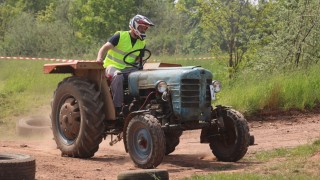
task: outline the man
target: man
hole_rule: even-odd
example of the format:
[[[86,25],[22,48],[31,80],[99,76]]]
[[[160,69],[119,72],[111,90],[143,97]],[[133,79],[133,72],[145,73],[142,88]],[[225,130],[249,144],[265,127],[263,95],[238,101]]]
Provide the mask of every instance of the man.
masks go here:
[[[125,64],[123,60],[124,56],[128,53],[135,50],[145,48],[145,42],[144,40],[146,36],[145,32],[146,32],[148,28],[155,25],[146,17],[141,15],[136,15],[131,19],[129,23],[130,31],[118,31],[110,38],[108,42],[103,45],[100,49],[98,53],[96,61],[102,63],[103,61],[103,66],[106,68],[105,73],[106,77],[111,81],[111,86],[110,84],[114,104],[117,116],[121,111],[123,100],[123,85],[124,77],[122,73],[129,74],[129,73],[138,70],[135,68]],[[127,56],[126,61],[130,63],[134,63],[138,58],[138,52],[134,54],[137,57]]]

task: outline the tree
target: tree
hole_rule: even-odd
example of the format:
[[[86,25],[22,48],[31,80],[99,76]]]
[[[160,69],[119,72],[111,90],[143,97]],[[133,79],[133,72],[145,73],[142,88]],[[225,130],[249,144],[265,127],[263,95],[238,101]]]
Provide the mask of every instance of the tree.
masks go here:
[[[301,64],[308,65],[318,61],[320,56],[319,49],[319,44],[317,40],[320,34],[317,30],[319,28],[320,18],[319,20],[320,8],[320,1],[314,0],[308,0],[304,1],[285,1],[279,2],[279,6],[278,8],[282,10],[278,15],[279,19],[278,30],[274,32],[275,36],[275,48],[281,49],[281,53],[279,50],[273,49],[274,51],[279,53],[278,58],[283,60],[284,64],[291,64],[297,66]]]
[[[136,6],[135,1],[129,0],[124,0],[120,1],[116,0],[76,0],[72,5],[71,10],[73,14],[73,23],[75,24],[78,31],[78,36],[85,38],[90,41],[96,41],[101,43],[106,41],[108,37],[109,37],[118,30],[127,30],[129,21],[136,12]]]
[[[40,11],[45,11],[47,6],[51,4],[49,3],[53,3],[57,0],[7,0],[4,2],[0,2],[0,30],[0,40],[4,42],[4,38],[5,34],[8,30],[8,26],[10,22],[11,21],[23,12],[27,12],[34,15]]]
[[[1,3],[0,6],[0,41],[4,41],[4,37],[6,33],[8,30],[8,25],[11,20],[15,17],[17,16],[20,11],[20,9],[12,6],[8,4],[4,3]]]
[[[180,17],[183,23],[181,28],[184,29],[183,34],[184,34],[182,43],[183,47],[181,48],[183,48],[182,52],[187,53],[196,54],[207,53],[210,51],[211,45],[212,45],[210,39],[205,37],[204,30],[200,25],[202,14],[197,8],[199,5],[196,0],[179,0],[176,4],[176,9],[179,11]]]
[[[23,9],[21,10],[23,11],[31,14],[35,14],[40,11],[45,10],[48,4],[49,5],[50,3],[54,3],[58,0],[6,0],[6,2],[5,3],[9,5],[15,7]]]
[[[261,34],[264,30],[265,21],[264,16],[266,15],[264,7],[252,4],[250,0],[213,0],[201,1],[199,0],[197,8],[195,12],[199,14],[201,20],[200,24],[203,29],[207,39],[211,40],[213,47],[219,47],[221,51],[226,51],[228,54],[228,66],[232,69],[231,73],[237,71],[245,57],[246,53],[250,52],[252,48],[256,48],[252,42],[264,38]]]

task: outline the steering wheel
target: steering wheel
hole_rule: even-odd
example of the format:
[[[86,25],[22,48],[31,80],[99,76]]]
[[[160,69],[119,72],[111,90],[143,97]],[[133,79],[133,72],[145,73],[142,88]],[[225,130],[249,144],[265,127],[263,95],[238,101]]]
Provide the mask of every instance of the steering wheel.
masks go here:
[[[151,55],[151,51],[147,49],[139,49],[132,51],[128,53],[124,56],[123,60],[126,64],[134,67],[140,70],[143,69],[143,66],[150,57]],[[139,61],[140,62],[134,63],[130,63],[126,61],[126,58],[132,54],[136,52],[139,52],[139,57],[138,55]],[[144,56],[141,55],[143,54]],[[147,57],[146,55],[147,53]]]

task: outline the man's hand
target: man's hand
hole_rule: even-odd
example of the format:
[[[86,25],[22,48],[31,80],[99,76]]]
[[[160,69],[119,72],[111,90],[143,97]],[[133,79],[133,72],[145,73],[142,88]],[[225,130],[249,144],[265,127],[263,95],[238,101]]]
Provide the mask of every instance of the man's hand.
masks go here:
[[[103,60],[104,59],[100,58],[96,60],[97,63],[103,65]]]

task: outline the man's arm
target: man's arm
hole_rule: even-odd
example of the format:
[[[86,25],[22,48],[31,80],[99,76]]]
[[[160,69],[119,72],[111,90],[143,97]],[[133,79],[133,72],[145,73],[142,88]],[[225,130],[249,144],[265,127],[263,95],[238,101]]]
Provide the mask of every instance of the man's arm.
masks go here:
[[[103,62],[104,59],[103,59],[108,51],[109,50],[113,48],[115,46],[109,42],[108,42],[104,44],[100,49],[98,53],[96,61],[99,62]]]
[[[117,33],[115,34],[110,38],[108,42],[103,45],[100,49],[98,53],[96,61],[99,62],[103,62],[104,58],[108,51],[109,50],[113,48],[118,44],[120,37],[120,33]]]

